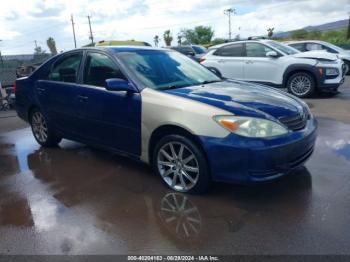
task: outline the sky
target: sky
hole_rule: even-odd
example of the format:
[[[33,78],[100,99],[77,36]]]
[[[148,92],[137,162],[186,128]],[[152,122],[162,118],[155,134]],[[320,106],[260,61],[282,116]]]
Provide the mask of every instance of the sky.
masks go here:
[[[172,45],[176,45],[177,35],[182,28],[192,28],[199,25],[211,26],[215,32],[214,37],[227,38],[228,34],[228,18],[223,11],[228,8],[236,8],[236,13],[232,18],[232,36],[239,34],[243,37],[265,35],[268,27],[274,27],[276,32],[296,29],[311,25],[316,25],[348,18],[350,14],[350,0],[210,0],[8,0],[2,0],[0,6],[0,49],[2,55],[17,54],[30,54],[34,52],[35,42],[45,50],[48,50],[46,43],[47,37],[54,37],[58,51],[66,51],[74,48],[74,43],[71,22],[71,15],[74,15],[75,28],[78,47],[89,43],[89,29],[87,15],[91,15],[92,29],[95,41],[104,40],[125,40],[132,39],[148,42],[153,45],[153,37],[157,35],[161,38],[160,46],[164,45],[162,34],[165,30],[170,29],[174,38]]]

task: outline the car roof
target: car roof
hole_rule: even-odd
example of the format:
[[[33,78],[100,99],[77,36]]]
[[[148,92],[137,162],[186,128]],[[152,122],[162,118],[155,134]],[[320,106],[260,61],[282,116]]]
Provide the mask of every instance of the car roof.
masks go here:
[[[327,43],[327,42],[319,40],[293,40],[291,41],[285,41],[284,43],[290,44],[295,43],[306,43],[310,42],[317,43]]]
[[[167,51],[170,49],[152,47],[146,46],[116,46],[110,45],[112,46],[104,46],[86,47],[78,48],[67,51],[66,53],[82,50],[100,50],[104,51],[123,52],[127,52],[147,50],[160,51]]]
[[[269,39],[253,39],[251,40],[243,40],[233,41],[229,42],[216,45],[209,47],[209,50],[211,50],[223,47],[227,45],[229,45],[239,43],[256,42],[260,42],[265,43],[263,42],[273,41]]]

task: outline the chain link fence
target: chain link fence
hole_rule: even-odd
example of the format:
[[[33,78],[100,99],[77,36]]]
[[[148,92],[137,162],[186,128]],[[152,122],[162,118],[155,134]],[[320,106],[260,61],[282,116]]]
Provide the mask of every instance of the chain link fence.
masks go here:
[[[18,77],[29,74],[37,67],[49,58],[52,55],[44,53],[45,54],[34,54],[12,55],[0,56],[0,81],[3,87],[11,86],[16,79]]]

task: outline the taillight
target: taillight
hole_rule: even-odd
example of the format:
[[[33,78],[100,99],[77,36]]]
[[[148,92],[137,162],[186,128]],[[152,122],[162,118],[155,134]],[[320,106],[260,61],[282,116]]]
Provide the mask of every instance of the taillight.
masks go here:
[[[17,92],[16,91],[16,81],[14,81],[13,86],[13,93]]]
[[[199,59],[199,63],[201,63],[205,61],[205,59],[206,58],[202,57]]]

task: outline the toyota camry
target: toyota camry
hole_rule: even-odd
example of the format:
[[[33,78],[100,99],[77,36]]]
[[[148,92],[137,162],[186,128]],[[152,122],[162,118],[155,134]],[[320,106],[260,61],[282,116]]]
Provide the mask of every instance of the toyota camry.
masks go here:
[[[60,54],[50,59],[29,76],[16,80],[16,108],[19,116],[30,123],[34,137],[41,146],[56,146],[63,138],[77,141],[116,152],[150,164],[165,184],[174,190],[182,192],[197,193],[205,191],[213,180],[246,184],[257,183],[274,180],[288,174],[291,170],[303,165],[313,152],[317,131],[317,123],[306,104],[299,99],[281,91],[260,85],[222,78],[189,58],[175,51],[148,47],[107,46],[77,49]]]

